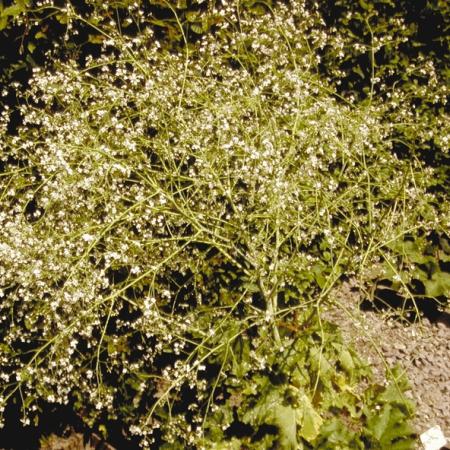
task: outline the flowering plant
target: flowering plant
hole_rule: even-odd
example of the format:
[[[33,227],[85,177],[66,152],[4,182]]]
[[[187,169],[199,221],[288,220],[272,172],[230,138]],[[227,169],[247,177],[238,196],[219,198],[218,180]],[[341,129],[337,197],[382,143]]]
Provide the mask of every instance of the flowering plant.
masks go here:
[[[363,275],[366,268],[379,263],[390,243],[415,230],[431,230],[443,217],[428,214],[434,197],[426,190],[433,172],[416,161],[399,160],[392,151],[394,123],[384,121],[385,105],[375,101],[362,105],[337,97],[330,85],[317,74],[317,50],[327,45],[327,36],[320,31],[318,13],[297,0],[256,16],[227,1],[217,13],[225,18],[213,34],[204,34],[195,48],[187,43],[179,52],[162,48],[151,29],[145,27],[134,37],[123,35],[114,20],[104,31],[103,53],[98,59],[55,61],[50,69],[36,68],[20,109],[23,123],[15,135],[8,132],[8,112],[2,116],[0,199],[0,282],[2,301],[0,306],[2,405],[19,393],[23,401],[24,421],[38,411],[42,401],[62,404],[72,402],[88,421],[122,418],[143,445],[200,445],[214,427],[206,425],[227,394],[218,388],[233,372],[233,380],[262,376],[273,355],[262,342],[281,353],[294,344],[310,310],[317,315],[342,275]],[[317,385],[307,383],[297,386],[303,399],[326,415],[337,405],[313,405]],[[321,414],[309,412],[315,420],[312,433],[299,426],[294,442],[320,440]],[[71,20],[89,20],[68,9]],[[233,413],[222,424],[232,425]],[[319,331],[314,339],[326,339]]]

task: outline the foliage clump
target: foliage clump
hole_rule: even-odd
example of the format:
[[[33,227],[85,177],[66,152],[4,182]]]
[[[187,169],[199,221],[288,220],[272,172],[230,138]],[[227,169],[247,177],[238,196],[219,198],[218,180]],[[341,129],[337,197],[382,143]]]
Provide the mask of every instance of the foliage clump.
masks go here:
[[[318,52],[328,44],[318,12],[299,0],[253,13],[227,1],[215,12],[223,18],[212,33],[203,35],[195,47],[187,43],[178,51],[162,47],[149,26],[133,36],[124,35],[113,19],[103,31],[102,54],[95,59],[56,61],[49,68],[36,68],[20,109],[23,125],[9,134],[7,110],[1,121],[0,274],[0,307],[2,406],[18,394],[22,400],[25,423],[38,413],[43,401],[59,404],[72,403],[91,424],[119,417],[142,441],[142,446],[240,448],[242,438],[249,445],[315,448],[354,444],[356,448],[408,445],[410,431],[402,427],[412,410],[401,395],[402,387],[359,390],[370,373],[340,341],[333,329],[316,318],[332,287],[345,275],[364,274],[365,268],[380,264],[392,243],[417,230],[427,233],[444,220],[444,214],[433,209],[433,195],[427,190],[434,171],[417,160],[399,159],[393,151],[396,123],[384,115],[391,105],[375,98],[363,104],[337,96],[332,85],[320,77]],[[68,21],[90,21],[67,7]],[[244,436],[234,431],[244,424]]]

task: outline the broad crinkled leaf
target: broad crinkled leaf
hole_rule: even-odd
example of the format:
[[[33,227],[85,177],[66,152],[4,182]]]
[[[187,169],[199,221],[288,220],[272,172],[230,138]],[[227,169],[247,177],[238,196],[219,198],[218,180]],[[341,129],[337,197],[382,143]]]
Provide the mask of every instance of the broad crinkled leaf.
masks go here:
[[[450,274],[445,272],[438,272],[433,274],[432,279],[423,281],[426,290],[426,294],[431,297],[448,296],[450,292]]]
[[[300,426],[300,434],[306,441],[311,442],[318,436],[323,422],[323,420],[314,408],[309,399],[306,395],[303,395],[301,399],[301,405],[297,411],[297,422]]]
[[[392,408],[390,404],[387,404],[381,409],[380,414],[369,419],[368,424],[372,432],[374,437],[378,440],[380,440],[387,428],[389,424],[390,420],[390,414]]]
[[[293,407],[283,405],[283,391],[273,386],[265,395],[262,395],[256,405],[245,413],[242,418],[243,422],[251,425],[256,428],[263,424],[268,424],[276,426],[279,430],[279,442],[282,448],[288,450],[298,450],[297,433],[297,412]]]
[[[279,442],[282,448],[288,450],[298,450],[297,431],[296,410],[290,406],[277,405],[273,412],[275,425],[279,427],[280,438]]]

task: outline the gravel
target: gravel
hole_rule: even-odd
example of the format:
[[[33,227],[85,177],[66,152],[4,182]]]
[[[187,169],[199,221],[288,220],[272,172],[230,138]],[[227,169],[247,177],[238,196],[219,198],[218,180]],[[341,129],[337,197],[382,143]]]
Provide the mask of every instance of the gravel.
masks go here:
[[[347,342],[354,344],[358,352],[371,364],[377,381],[383,381],[386,362],[390,367],[398,363],[405,370],[412,389],[406,394],[415,401],[417,409],[414,424],[419,435],[438,424],[449,442],[450,438],[450,315],[444,312],[432,322],[426,318],[411,324],[400,320],[395,312],[362,311],[360,307],[361,297],[357,290],[353,289],[350,282],[332,294],[337,302],[326,310],[324,317],[340,326]],[[418,441],[418,449],[423,447]]]

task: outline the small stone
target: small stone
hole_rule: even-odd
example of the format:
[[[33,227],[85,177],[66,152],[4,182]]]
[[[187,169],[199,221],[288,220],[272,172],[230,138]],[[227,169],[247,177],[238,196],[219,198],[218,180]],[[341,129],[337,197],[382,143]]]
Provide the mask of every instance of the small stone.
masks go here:
[[[386,353],[389,352],[390,352],[391,348],[387,343],[383,343],[381,346],[381,350]]]
[[[395,345],[394,343],[394,348],[400,351],[401,352],[405,352],[406,350],[406,345],[402,343],[396,343]]]
[[[424,450],[439,450],[446,445],[447,442],[445,438],[439,425],[438,425],[431,428],[424,433],[420,434],[420,439],[423,445]]]

